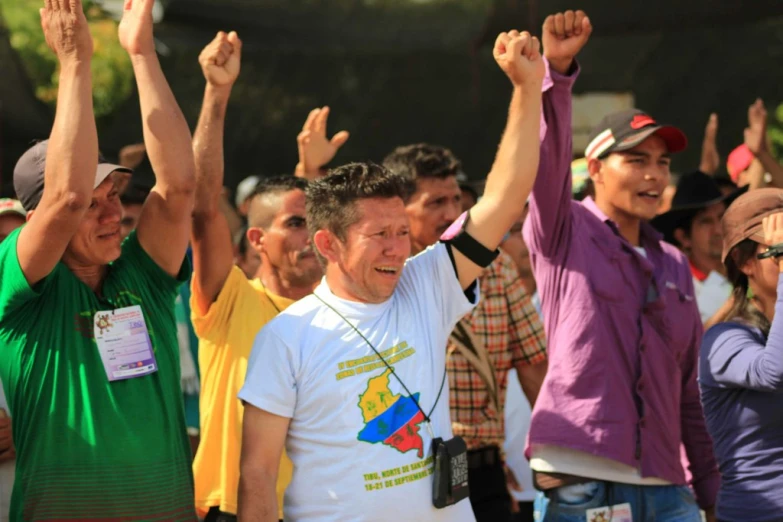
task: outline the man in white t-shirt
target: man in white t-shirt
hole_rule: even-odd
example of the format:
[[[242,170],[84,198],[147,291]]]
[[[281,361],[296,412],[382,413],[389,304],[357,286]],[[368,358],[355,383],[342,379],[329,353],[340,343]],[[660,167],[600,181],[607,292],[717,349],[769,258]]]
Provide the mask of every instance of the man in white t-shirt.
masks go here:
[[[433,506],[433,439],[452,440],[444,348],[452,328],[478,301],[476,278],[495,257],[495,249],[519,214],[535,179],[538,164],[541,90],[545,69],[536,38],[516,31],[499,35],[494,50],[495,59],[514,85],[507,126],[482,199],[471,211],[461,230],[447,242],[440,242],[410,259],[409,225],[404,203],[412,188],[406,179],[372,163],[355,163],[336,169],[307,188],[307,222],[326,276],[313,294],[288,307],[262,329],[255,341],[244,386],[239,395],[245,406],[238,517],[244,521],[274,521],[277,516],[275,481],[284,444],[295,469],[283,503],[287,521],[474,521],[470,502],[457,502],[438,510]]]

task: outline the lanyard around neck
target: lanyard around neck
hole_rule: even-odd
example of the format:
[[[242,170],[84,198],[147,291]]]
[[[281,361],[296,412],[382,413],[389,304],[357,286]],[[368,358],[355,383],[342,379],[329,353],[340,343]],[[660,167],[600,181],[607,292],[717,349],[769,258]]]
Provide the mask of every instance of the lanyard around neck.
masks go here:
[[[431,425],[431,415],[433,414],[441,396],[445,383],[447,372],[444,366],[444,375],[436,398],[429,415],[425,413],[415,396],[413,395],[402,380],[369,340],[349,321],[338,311],[332,306],[315,293],[313,295],[336,314],[358,334],[380,359],[390,371],[408,394],[411,399],[425,418],[428,424]]]

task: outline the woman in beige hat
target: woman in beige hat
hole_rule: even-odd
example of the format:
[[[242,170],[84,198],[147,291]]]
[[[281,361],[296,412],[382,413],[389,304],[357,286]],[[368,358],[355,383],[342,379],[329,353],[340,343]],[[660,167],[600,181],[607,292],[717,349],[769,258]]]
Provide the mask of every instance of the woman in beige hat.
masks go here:
[[[704,412],[722,477],[716,512],[718,520],[756,522],[780,520],[783,509],[783,424],[783,294],[781,273],[783,269],[783,190],[770,188],[751,191],[739,197],[727,210],[722,221],[724,236],[723,257],[729,280],[734,285],[733,306],[724,321],[706,331],[701,348],[699,379]],[[776,309],[782,309],[776,318]]]

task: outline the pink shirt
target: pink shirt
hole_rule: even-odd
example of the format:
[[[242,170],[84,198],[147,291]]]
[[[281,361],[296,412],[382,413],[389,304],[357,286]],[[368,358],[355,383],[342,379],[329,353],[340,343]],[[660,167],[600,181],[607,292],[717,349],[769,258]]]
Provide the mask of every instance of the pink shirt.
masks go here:
[[[645,222],[641,227],[641,246],[646,250],[646,258],[621,236],[615,224],[589,199],[580,203],[572,200],[570,167],[572,151],[571,120],[571,89],[579,70],[567,77],[552,71],[553,85],[543,95],[543,109],[548,129],[541,147],[541,161],[523,233],[528,246],[541,298],[548,344],[549,370],[532,415],[528,451],[531,444],[544,444],[576,449],[639,468],[642,477],[658,477],[678,485],[686,482],[680,458],[680,443],[684,444],[691,465],[692,483],[700,507],[713,506],[720,480],[699,398],[697,382],[697,362],[703,327],[695,301],[692,278],[686,257]]]

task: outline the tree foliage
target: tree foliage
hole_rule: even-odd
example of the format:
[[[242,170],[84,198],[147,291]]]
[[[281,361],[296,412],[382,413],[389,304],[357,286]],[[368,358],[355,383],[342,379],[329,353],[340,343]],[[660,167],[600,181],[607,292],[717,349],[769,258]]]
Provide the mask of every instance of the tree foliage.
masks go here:
[[[58,85],[58,63],[55,55],[47,46],[40,24],[39,10],[43,5],[43,0],[0,0],[0,15],[9,32],[11,45],[17,53],[39,99],[53,107],[56,101]],[[108,116],[131,94],[133,87],[133,73],[129,58],[119,44],[117,37],[117,23],[104,13],[94,1],[84,0],[84,6],[94,43],[94,55],[92,63],[94,104],[96,117]]]

